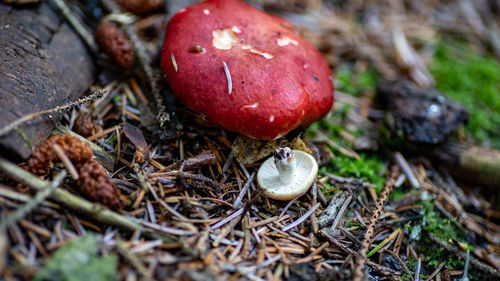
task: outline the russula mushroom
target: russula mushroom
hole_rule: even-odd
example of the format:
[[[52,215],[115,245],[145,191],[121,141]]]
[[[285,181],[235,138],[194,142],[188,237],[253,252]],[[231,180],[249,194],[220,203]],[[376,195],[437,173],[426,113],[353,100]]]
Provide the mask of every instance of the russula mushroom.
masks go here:
[[[302,37],[293,31],[293,25],[285,20],[265,13],[249,5],[236,0],[208,0],[183,9],[173,16],[167,26],[162,52],[161,67],[173,91],[180,101],[209,120],[227,130],[237,132],[256,139],[267,140],[280,138],[297,127],[309,124],[319,119],[329,112],[333,103],[333,89],[330,70],[325,60],[319,51]]]
[[[292,150],[288,147],[284,147],[276,150],[273,157],[271,157],[264,162],[259,169],[257,175],[257,180],[259,185],[268,197],[279,200],[290,200],[306,192],[312,185],[316,177],[318,170],[318,166],[314,158],[308,153],[298,150]]]

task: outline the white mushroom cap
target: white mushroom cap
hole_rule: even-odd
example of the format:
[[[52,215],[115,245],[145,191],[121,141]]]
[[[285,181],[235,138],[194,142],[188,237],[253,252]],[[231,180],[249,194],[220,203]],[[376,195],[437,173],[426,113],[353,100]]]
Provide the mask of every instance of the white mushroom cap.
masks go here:
[[[259,169],[257,175],[257,180],[260,186],[268,197],[279,200],[290,200],[306,192],[312,185],[316,177],[318,170],[318,166],[314,158],[309,154],[299,150],[295,150],[285,147],[275,151],[274,156],[266,160]]]

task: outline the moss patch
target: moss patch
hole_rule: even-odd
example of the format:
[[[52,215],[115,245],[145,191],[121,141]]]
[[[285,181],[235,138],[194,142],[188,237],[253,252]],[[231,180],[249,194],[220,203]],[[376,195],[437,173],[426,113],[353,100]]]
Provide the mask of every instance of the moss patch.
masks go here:
[[[377,191],[381,190],[385,180],[384,176],[385,170],[384,163],[384,159],[375,153],[363,152],[358,152],[360,159],[356,160],[334,151],[335,156],[326,167],[321,170],[343,177],[353,177],[367,181],[377,186]],[[347,131],[356,138],[363,134],[358,128],[350,126],[346,126],[347,115],[353,108],[349,105],[345,105],[338,108],[328,117],[312,124],[305,135],[312,138],[316,137],[315,132],[320,130],[330,139],[339,145],[352,149],[352,144],[348,142],[344,142],[340,136],[341,132]],[[359,72],[355,72],[350,66],[342,66],[335,72],[336,88],[341,91],[354,96],[359,96],[368,91],[374,91],[378,77],[377,71],[370,69]]]
[[[101,280],[117,280],[116,276],[117,262],[117,256],[113,255],[108,255],[104,257],[99,257],[98,243],[96,235],[88,234],[87,235],[74,239],[61,248],[57,250],[51,258],[47,262],[44,267],[37,272],[32,280],[36,281],[49,280],[55,281],[60,280],[72,281]]]
[[[352,69],[348,67],[340,67],[335,73],[336,87],[338,90],[355,96],[360,96],[363,92],[367,91],[374,90],[377,82],[378,77],[378,73],[373,69],[369,68],[365,70],[360,72],[356,72]]]
[[[359,153],[361,159],[353,159],[341,154],[336,155],[331,161],[331,165],[327,169],[328,172],[345,177],[353,177],[367,181],[373,184],[377,187],[376,191],[379,192],[383,187],[385,180],[383,175],[385,171],[382,159],[378,155],[366,153]]]
[[[436,81],[436,85],[438,89],[453,99],[465,105],[470,114],[470,120],[467,129],[476,140],[484,145],[490,145],[500,150],[500,64],[495,58],[488,56],[480,56],[461,44],[452,42],[453,43],[441,43],[437,45],[437,49],[430,70]]]

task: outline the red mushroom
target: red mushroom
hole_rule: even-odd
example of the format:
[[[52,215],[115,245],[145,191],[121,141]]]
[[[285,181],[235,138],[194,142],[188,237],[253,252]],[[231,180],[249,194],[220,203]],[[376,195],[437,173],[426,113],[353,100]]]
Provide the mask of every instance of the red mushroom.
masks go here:
[[[203,115],[210,121],[230,131],[234,131],[258,139],[269,140],[281,137],[299,126],[309,124],[328,113],[333,103],[333,89],[330,69],[319,51],[302,37],[293,31],[293,25],[285,20],[265,13],[247,4],[234,0],[209,0],[180,10],[168,23],[162,51],[161,66],[176,96],[191,109]]]

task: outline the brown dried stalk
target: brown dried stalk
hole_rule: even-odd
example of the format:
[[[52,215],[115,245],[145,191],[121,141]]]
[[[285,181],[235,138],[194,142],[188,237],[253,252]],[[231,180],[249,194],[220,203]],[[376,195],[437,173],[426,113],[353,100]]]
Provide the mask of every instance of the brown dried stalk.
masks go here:
[[[362,281],[364,274],[364,268],[367,261],[366,254],[373,238],[374,227],[380,215],[382,214],[385,202],[387,201],[389,195],[393,188],[395,179],[398,177],[399,171],[398,166],[392,166],[391,173],[389,178],[386,182],[382,192],[376,204],[376,208],[374,211],[364,236],[365,236],[360,248],[353,274],[353,281]]]

